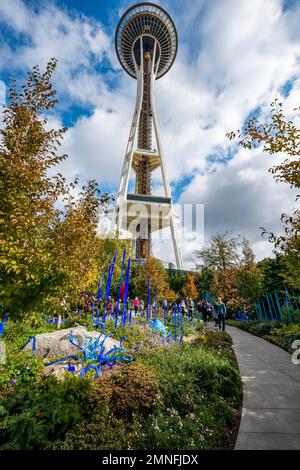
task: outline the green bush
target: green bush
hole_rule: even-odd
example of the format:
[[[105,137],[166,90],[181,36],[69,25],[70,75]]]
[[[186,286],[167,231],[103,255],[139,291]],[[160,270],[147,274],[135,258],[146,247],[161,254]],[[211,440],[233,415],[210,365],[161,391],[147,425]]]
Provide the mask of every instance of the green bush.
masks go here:
[[[222,449],[228,445],[229,427],[233,426],[235,422],[235,415],[232,409],[224,402],[213,401],[215,402],[202,402],[202,405],[197,404],[192,412],[183,418],[175,409],[171,409],[168,413],[161,413],[143,423],[140,431],[137,435],[134,444],[134,448],[146,450],[150,449],[155,450],[172,450],[176,449],[181,450],[187,450]]]
[[[282,347],[291,352],[293,352],[292,347],[293,342],[296,340],[300,340],[300,333],[296,333],[298,334],[289,334],[285,335],[282,339]]]
[[[198,335],[194,342],[196,345],[203,346],[207,347],[208,349],[217,350],[227,351],[231,351],[232,347],[232,338],[228,333],[220,331],[214,331],[205,329],[202,334]]]
[[[182,415],[190,413],[192,405],[190,397],[205,393],[211,396],[214,394],[227,398],[234,403],[238,402],[240,398],[241,383],[239,375],[237,371],[229,362],[226,357],[222,358],[218,355],[208,351],[203,348],[183,344],[180,349],[175,348],[167,350],[163,348],[158,349],[154,352],[146,353],[141,352],[141,360],[152,365],[164,389],[164,398],[167,407],[174,407],[179,409]]]
[[[241,382],[238,371],[232,360],[231,339],[226,333],[206,331],[193,343],[172,343],[167,345],[156,341],[147,327],[143,324],[124,328],[118,327],[115,337],[127,336],[129,347],[137,347],[134,361],[128,365],[118,364],[111,369],[103,370],[103,376],[95,381],[69,376],[62,383],[51,377],[42,381],[35,376],[26,383],[18,385],[10,396],[6,394],[0,403],[0,449],[171,449],[219,449],[229,447],[236,421],[236,408],[240,405],[241,393]],[[24,361],[37,359],[27,354],[18,353]]]
[[[143,363],[135,362],[129,365],[121,367],[114,373],[95,381],[91,387],[91,393],[88,400],[88,420],[69,431],[64,442],[57,447],[64,449],[123,449],[134,448],[136,437],[141,431],[141,423],[157,412],[162,406],[162,396],[159,383],[151,367]]]
[[[249,320],[245,321],[231,321],[227,323],[249,332],[258,336],[261,336],[270,335],[272,330],[277,327],[281,325],[281,321],[263,321]]]
[[[62,382],[58,382],[55,378],[51,377],[40,383],[33,383],[17,387],[13,395],[5,397],[1,402],[2,415],[4,416],[0,423],[0,449],[3,450],[11,449],[18,450],[44,449],[52,446],[53,443],[62,439],[67,431],[78,422],[82,421],[84,414],[84,403],[86,402],[90,392],[90,383],[87,379],[83,380],[76,377],[67,378]]]
[[[28,340],[31,336],[35,336],[38,334],[54,331],[57,327],[54,325],[49,325],[44,318],[36,318],[36,315],[33,315],[34,321],[31,316],[25,321],[19,322],[8,319],[7,323],[5,327],[3,338],[6,344],[8,351],[12,353],[17,353],[21,348]]]
[[[95,382],[92,388],[93,393],[90,401],[92,410],[97,413],[97,409],[102,407],[103,403],[107,402],[111,415],[117,418],[122,418],[130,422],[134,421],[134,416],[141,415],[145,416],[155,411],[161,400],[161,392],[159,383],[153,371],[148,365],[138,362],[134,362],[127,366],[120,367],[117,371],[108,377],[105,377]]]
[[[12,354],[8,353],[5,364],[0,365],[0,395],[8,391],[11,391],[15,386],[23,384],[35,382],[39,378],[42,371],[44,367],[42,358],[35,357],[30,354],[23,352],[19,352]]]
[[[137,361],[94,383],[89,400],[89,418],[83,423],[77,425],[68,432],[64,441],[56,448],[65,449],[143,449],[150,450],[223,448],[227,446],[236,422],[236,413],[234,406],[239,405],[241,394],[241,383],[237,371],[226,361],[200,347],[183,345],[181,349],[167,349],[163,346],[155,351],[141,350]]]
[[[300,325],[299,323],[295,323],[293,324],[281,324],[280,327],[276,328],[274,328],[271,332],[271,334],[276,336],[289,335],[296,335],[300,333]]]

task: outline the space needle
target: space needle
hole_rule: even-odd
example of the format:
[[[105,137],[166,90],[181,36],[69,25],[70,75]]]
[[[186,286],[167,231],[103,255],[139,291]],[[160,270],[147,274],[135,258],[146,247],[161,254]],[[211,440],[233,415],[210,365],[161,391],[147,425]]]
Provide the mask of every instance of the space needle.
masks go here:
[[[152,255],[152,234],[170,226],[177,269],[183,269],[183,261],[178,239],[177,229],[171,194],[162,147],[155,103],[154,89],[155,81],[163,77],[169,70],[173,64],[176,57],[178,45],[178,38],[176,28],[169,14],[160,6],[147,2],[143,2],[135,5],[128,9],[121,18],[116,31],[115,40],[116,53],[123,68],[131,77],[137,80],[137,91],[135,108],[123,164],[118,192],[115,205],[116,226],[118,230],[122,229],[131,232],[132,236],[135,241],[135,253],[136,259],[144,259]],[[152,172],[158,168],[161,172],[164,195],[160,196],[152,194]],[[135,174],[135,192],[128,193],[129,180],[132,169]]]

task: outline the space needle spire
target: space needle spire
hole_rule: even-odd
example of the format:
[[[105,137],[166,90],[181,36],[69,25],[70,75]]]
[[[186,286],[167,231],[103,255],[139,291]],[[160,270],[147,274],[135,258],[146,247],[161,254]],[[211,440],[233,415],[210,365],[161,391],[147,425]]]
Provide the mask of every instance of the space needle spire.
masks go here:
[[[143,259],[151,256],[152,246],[151,239],[154,232],[170,226],[177,269],[183,269],[183,261],[178,239],[175,217],[162,147],[157,117],[154,90],[155,81],[165,75],[173,64],[177,53],[178,43],[177,32],[173,21],[167,12],[160,6],[148,2],[144,2],[135,5],[128,9],[121,18],[116,31],[115,40],[116,51],[119,61],[126,72],[137,81],[137,90],[136,103],[124,160],[115,207],[117,230],[123,229],[131,232],[135,242],[135,255],[137,259]],[[152,172],[160,168],[163,184],[164,196],[156,196],[152,194]],[[134,193],[128,193],[129,180],[131,170],[135,171],[135,189]]]

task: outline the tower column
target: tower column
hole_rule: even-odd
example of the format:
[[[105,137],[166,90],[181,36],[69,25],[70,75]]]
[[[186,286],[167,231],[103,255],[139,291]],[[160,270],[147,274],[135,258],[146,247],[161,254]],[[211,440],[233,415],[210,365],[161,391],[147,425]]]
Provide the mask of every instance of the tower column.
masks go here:
[[[146,52],[142,51],[143,59],[143,98],[138,130],[138,148],[142,150],[151,150],[152,142],[152,117],[150,93],[151,83],[151,76],[152,62],[150,52]],[[150,216],[146,219],[141,218],[140,222],[137,228],[136,253],[136,258],[146,258],[151,256],[151,223]],[[136,194],[147,195],[151,195],[151,172],[149,158],[143,154],[136,170]]]

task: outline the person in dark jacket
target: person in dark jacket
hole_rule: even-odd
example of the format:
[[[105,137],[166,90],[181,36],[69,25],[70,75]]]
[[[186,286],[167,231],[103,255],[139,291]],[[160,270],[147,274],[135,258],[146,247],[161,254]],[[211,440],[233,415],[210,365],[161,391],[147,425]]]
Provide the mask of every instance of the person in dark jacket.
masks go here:
[[[216,303],[215,304],[215,309],[218,320],[218,325],[220,330],[225,331],[225,327],[226,311],[226,307],[221,298],[219,297]]]

